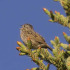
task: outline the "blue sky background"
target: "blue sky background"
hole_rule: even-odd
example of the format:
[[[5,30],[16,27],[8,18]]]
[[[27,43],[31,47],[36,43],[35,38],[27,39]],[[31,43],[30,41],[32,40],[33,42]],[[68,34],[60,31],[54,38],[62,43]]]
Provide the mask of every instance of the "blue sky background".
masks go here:
[[[70,35],[69,32],[70,32],[69,29],[58,24],[52,23],[48,21],[50,19],[44,12],[42,8],[44,8],[44,7],[48,9],[53,11],[54,12],[55,10],[60,12],[61,14],[65,15],[65,13],[59,2],[55,2],[52,0],[0,0],[0,70],[24,70],[28,68],[37,67],[37,65],[32,61],[31,60],[28,56],[19,56],[19,51],[16,50],[17,45],[18,46],[16,42],[19,41],[21,41],[22,42],[20,38],[20,33],[19,29],[21,26],[19,25],[22,25],[26,23],[29,23],[33,25],[36,32],[37,32],[43,36],[48,44],[53,48],[53,47],[50,42],[50,40],[53,40],[55,36],[59,36],[61,42],[66,43],[66,42],[63,36],[62,32],[66,32],[69,36]],[[56,68],[55,67],[51,65],[50,70],[56,70]]]

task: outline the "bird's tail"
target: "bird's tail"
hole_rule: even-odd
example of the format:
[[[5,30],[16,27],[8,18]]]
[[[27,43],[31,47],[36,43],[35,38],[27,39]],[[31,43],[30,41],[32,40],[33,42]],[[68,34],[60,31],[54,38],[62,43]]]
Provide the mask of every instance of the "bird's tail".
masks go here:
[[[43,48],[47,48],[51,50],[52,51],[53,50],[47,43],[46,46]]]
[[[41,48],[47,48],[51,50],[52,51],[53,50],[48,44],[44,43],[45,44],[41,44]]]

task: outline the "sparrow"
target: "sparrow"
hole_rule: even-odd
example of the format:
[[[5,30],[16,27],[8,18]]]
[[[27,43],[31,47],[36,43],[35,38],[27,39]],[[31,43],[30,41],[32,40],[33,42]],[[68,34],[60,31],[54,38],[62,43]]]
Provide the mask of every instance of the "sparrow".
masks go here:
[[[32,45],[32,48],[30,49],[38,49],[39,47],[43,48],[47,48],[51,50],[52,52],[52,48],[46,43],[44,39],[41,35],[34,31],[33,26],[30,24],[26,24],[22,25],[22,27],[20,29],[20,36],[25,46],[27,45],[27,38],[29,37],[31,41]]]

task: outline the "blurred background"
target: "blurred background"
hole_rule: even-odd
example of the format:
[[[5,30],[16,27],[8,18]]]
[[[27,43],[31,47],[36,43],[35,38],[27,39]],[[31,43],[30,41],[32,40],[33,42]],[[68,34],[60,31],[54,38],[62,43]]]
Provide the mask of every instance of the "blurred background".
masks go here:
[[[66,43],[66,42],[63,36],[62,32],[66,32],[69,36],[70,34],[68,33],[70,33],[69,29],[66,27],[61,26],[61,25],[56,23],[52,23],[47,20],[51,19],[44,13],[43,8],[47,8],[48,10],[52,10],[54,12],[55,10],[59,12],[65,16],[66,16],[64,10],[60,4],[59,2],[55,2],[52,0],[0,0],[0,70],[21,70],[30,69],[34,67],[39,67],[29,58],[31,57],[25,56],[19,56],[19,51],[16,50],[16,48],[18,45],[17,46],[17,41],[21,41],[22,43],[22,40],[20,38],[20,31],[21,25],[26,24],[24,23],[28,23],[32,25],[33,25],[35,31],[37,32],[44,37],[47,43],[53,48],[53,47],[50,42],[50,40],[52,40],[56,37],[54,36],[58,36],[59,37],[61,42]],[[53,65],[51,65],[50,68],[50,70],[56,70],[56,67]],[[48,64],[44,62],[46,65]]]

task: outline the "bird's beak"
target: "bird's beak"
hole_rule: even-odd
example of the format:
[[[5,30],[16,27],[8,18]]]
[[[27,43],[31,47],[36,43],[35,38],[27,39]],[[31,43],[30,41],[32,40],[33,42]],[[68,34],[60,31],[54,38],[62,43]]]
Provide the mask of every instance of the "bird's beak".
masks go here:
[[[23,28],[18,28],[21,30]]]
[[[22,27],[25,25],[20,25]]]
[[[22,27],[24,25],[19,25]]]

